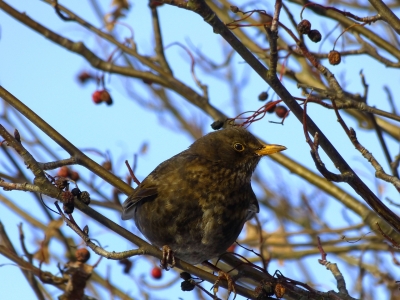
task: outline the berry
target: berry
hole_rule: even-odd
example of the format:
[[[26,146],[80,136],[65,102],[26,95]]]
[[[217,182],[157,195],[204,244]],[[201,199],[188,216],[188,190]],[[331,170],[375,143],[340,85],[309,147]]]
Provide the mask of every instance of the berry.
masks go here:
[[[68,177],[70,173],[70,172],[67,166],[63,166],[58,170],[57,175],[57,176],[64,177]]]
[[[61,197],[63,201],[64,204],[68,204],[69,206],[69,204],[73,205],[74,201],[74,195],[69,191],[64,191],[61,195]]]
[[[279,106],[281,105],[277,106],[276,107],[275,112],[278,117],[280,118],[284,118],[286,116],[288,109],[284,106]]]
[[[102,167],[106,169],[107,171],[111,171],[112,169],[112,165],[111,161],[107,160],[102,163]]]
[[[311,24],[308,20],[304,19],[297,25],[297,29],[300,34],[308,34],[310,32],[311,28]]]
[[[78,172],[74,171],[71,170],[69,175],[71,180],[76,181],[78,181],[80,178],[80,176]]]
[[[80,188],[73,188],[71,191],[71,193],[75,196],[79,198],[80,197],[82,193],[79,189]]]
[[[211,124],[212,129],[217,130],[222,128],[224,124],[225,123],[219,120],[216,121]]]
[[[102,101],[106,102],[107,105],[111,105],[113,102],[111,96],[108,91],[104,90],[103,90],[101,95],[102,99]]]
[[[310,40],[316,43],[317,43],[321,41],[322,37],[321,33],[317,30],[313,29],[315,30],[310,30],[309,34],[308,32],[308,38],[309,36]]]
[[[181,290],[184,291],[192,291],[195,287],[195,285],[189,281],[184,280],[186,281],[181,282]]]
[[[63,210],[65,214],[72,214],[74,210],[74,208],[73,204],[64,204],[63,206]]]
[[[328,57],[329,63],[332,65],[336,65],[340,64],[341,60],[341,54],[337,51],[333,50],[329,52]]]
[[[96,90],[92,95],[92,99],[95,104],[100,104],[98,103],[104,102],[108,105],[111,105],[113,102],[111,96],[107,90]]]
[[[268,93],[266,92],[261,92],[258,97],[259,102],[260,101],[264,101],[267,100],[268,96]]]
[[[180,275],[181,278],[185,280],[189,280],[193,278],[192,277],[189,273],[185,272],[181,272]]]
[[[97,90],[99,91],[95,91],[92,95],[92,99],[95,104],[100,104],[102,101],[101,95],[101,91]]]
[[[83,191],[80,196],[80,199],[84,204],[89,205],[90,203],[90,195],[87,191]]]
[[[75,251],[76,260],[84,263],[89,260],[90,256],[90,252],[85,248],[80,248]]]
[[[126,259],[121,259],[123,260],[118,260],[120,261],[118,262],[124,266],[123,273],[125,274],[129,274],[130,271],[133,265],[133,264],[130,260]]]
[[[84,84],[90,80],[94,79],[94,76],[91,74],[85,71],[82,71],[78,76],[78,81],[82,84]]]
[[[162,270],[160,268],[156,267],[154,267],[151,271],[151,276],[155,279],[160,279],[162,276]]]

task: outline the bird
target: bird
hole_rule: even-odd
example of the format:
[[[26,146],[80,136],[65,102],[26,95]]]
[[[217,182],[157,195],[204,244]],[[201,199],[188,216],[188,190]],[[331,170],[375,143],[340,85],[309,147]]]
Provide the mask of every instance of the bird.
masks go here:
[[[243,228],[244,224],[259,212],[259,205],[251,185],[251,177],[261,157],[285,150],[284,146],[272,144],[264,144],[243,127],[235,126],[230,127],[209,133],[195,141],[189,148],[158,165],[138,186],[122,205],[122,220],[128,220],[133,218],[138,229],[152,244],[160,248],[166,247],[171,250],[174,256],[190,264],[196,265],[217,257],[224,253],[236,240]]]

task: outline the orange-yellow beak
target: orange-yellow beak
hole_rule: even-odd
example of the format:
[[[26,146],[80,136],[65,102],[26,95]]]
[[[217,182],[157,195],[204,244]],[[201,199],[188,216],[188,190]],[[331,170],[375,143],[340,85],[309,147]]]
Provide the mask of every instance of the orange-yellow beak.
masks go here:
[[[261,149],[255,151],[256,154],[260,156],[263,156],[279,152],[288,149],[284,146],[273,144],[263,144],[262,142],[263,146]]]

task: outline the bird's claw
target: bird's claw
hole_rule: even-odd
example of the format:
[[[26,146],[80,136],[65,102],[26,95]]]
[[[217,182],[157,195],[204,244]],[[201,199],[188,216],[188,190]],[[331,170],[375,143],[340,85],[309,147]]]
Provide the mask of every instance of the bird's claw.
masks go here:
[[[160,261],[160,267],[168,271],[171,268],[175,267],[175,258],[174,254],[172,250],[168,245],[164,245],[162,248],[162,254],[163,252],[162,258]]]
[[[224,279],[227,281],[228,289],[228,294],[229,296],[232,291],[234,294],[234,300],[236,297],[236,291],[234,283],[234,281],[230,275],[225,272],[221,271],[218,271],[218,277],[216,282],[214,283],[213,288],[214,296],[218,291],[218,287],[221,280]]]

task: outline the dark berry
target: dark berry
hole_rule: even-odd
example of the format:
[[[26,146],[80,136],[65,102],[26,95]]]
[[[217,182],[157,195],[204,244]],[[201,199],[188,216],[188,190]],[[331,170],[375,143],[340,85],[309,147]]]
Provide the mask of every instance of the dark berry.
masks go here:
[[[129,274],[130,271],[133,265],[133,264],[130,260],[126,259],[123,259],[118,262],[124,266],[123,273],[125,274]]]
[[[181,272],[180,275],[181,278],[185,280],[188,280],[192,278],[192,276],[187,272]]]
[[[310,32],[311,28],[311,24],[308,20],[304,19],[297,25],[297,29],[300,34],[308,34]]]
[[[266,92],[261,92],[258,96],[258,100],[263,101],[267,100],[268,98],[268,93]]]
[[[317,43],[321,41],[322,37],[321,33],[317,30],[313,29],[315,30],[310,30],[309,34],[308,32],[308,38],[309,36],[310,40],[316,43]]]
[[[191,291],[193,290],[195,286],[189,281],[185,280],[186,281],[181,282],[181,287],[182,291]]]
[[[74,205],[70,204],[64,204],[63,206],[63,210],[65,214],[72,214],[74,210]]]
[[[90,195],[87,191],[83,191],[80,196],[80,199],[84,204],[89,205],[90,203]]]
[[[73,188],[71,191],[71,193],[75,196],[79,198],[82,193],[79,189],[80,188]]]
[[[211,124],[212,129],[217,130],[222,128],[224,124],[225,123],[219,120],[216,121]]]

